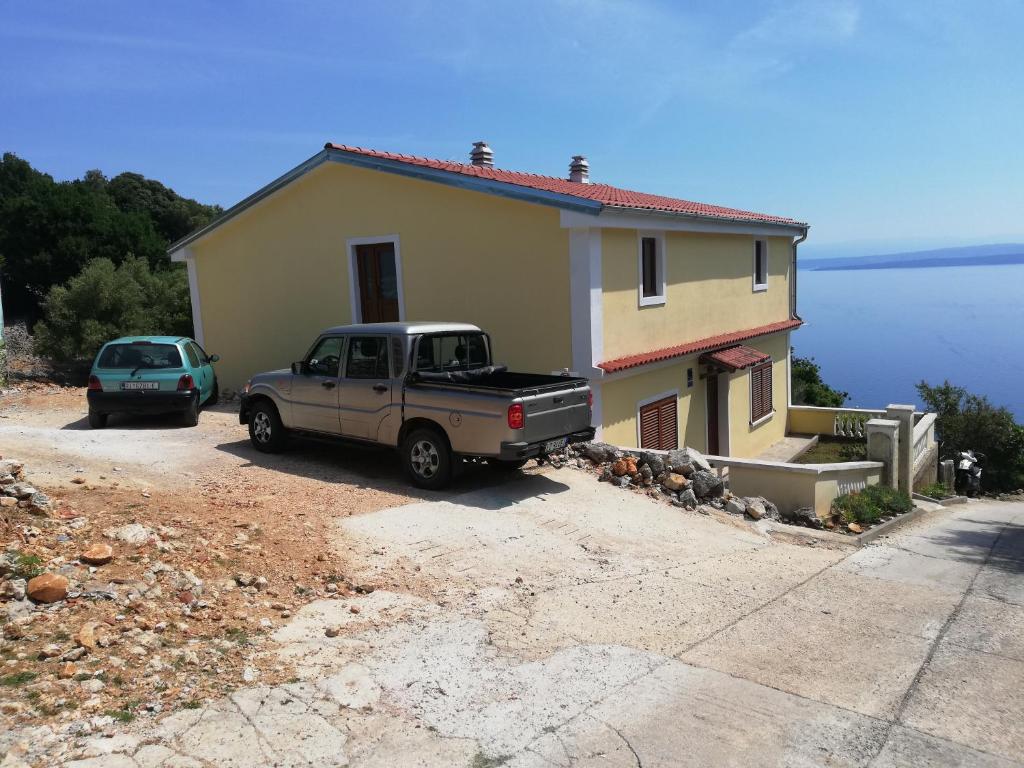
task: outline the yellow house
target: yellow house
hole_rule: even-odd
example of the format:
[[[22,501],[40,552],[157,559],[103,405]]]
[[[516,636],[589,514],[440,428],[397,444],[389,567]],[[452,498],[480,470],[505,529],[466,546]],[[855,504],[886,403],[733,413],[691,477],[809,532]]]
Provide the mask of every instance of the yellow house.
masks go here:
[[[170,247],[171,259],[187,263],[197,340],[222,358],[218,369],[223,388],[238,389],[254,372],[286,366],[301,356],[321,328],[345,323],[402,320],[466,321],[491,333],[496,359],[515,369],[547,372],[568,369],[593,380],[595,425],[604,440],[626,446],[668,448],[685,444],[715,455],[754,456],[785,436],[789,398],[789,333],[801,323],[795,312],[795,257],[808,226],[795,220],[630,191],[590,181],[586,159],[574,156],[567,179],[495,169],[490,148],[478,141],[468,163],[434,160],[333,144],[225,212],[220,218]]]

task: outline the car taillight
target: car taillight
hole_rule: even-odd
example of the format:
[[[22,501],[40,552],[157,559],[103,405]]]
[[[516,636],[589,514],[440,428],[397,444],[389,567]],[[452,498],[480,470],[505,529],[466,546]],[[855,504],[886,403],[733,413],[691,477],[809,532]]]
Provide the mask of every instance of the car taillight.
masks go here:
[[[185,391],[193,389],[195,386],[193,378],[190,374],[184,374],[179,378],[177,386],[177,391]]]
[[[102,391],[102,385],[99,379],[96,375],[90,375],[88,379],[88,390],[97,391]]]
[[[509,428],[514,429],[522,429],[524,425],[524,410],[522,404],[518,403],[515,403],[509,406],[507,414],[507,419]]]

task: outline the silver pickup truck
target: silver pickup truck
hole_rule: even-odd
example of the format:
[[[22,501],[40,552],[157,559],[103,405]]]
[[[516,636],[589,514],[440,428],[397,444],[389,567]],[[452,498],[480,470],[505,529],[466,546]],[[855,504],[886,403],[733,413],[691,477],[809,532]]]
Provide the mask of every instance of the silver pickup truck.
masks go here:
[[[458,323],[378,323],[332,327],[322,332],[303,359],[287,369],[258,374],[247,383],[241,395],[240,422],[248,425],[251,442],[260,452],[275,452],[283,449],[289,432],[323,435],[396,447],[409,478],[418,487],[438,489],[449,483],[457,458],[483,458],[502,468],[519,468],[530,458],[557,451],[569,443],[593,439],[591,390],[586,378],[512,372],[493,364],[490,337],[476,326]]]

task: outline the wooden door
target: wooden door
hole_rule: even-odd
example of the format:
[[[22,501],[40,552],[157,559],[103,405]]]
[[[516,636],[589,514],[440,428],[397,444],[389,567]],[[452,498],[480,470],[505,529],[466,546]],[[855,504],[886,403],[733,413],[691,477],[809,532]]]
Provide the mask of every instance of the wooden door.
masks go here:
[[[707,452],[712,455],[720,455],[719,414],[719,378],[717,374],[707,376],[706,380],[707,392]]]
[[[356,245],[357,274],[360,304],[360,322],[393,322],[399,320],[399,305],[397,268],[393,243]]]

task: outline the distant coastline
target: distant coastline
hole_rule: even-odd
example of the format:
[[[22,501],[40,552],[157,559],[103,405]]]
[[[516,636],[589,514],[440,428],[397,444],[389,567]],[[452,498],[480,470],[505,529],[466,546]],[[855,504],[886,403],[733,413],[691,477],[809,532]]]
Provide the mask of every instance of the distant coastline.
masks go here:
[[[800,270],[808,271],[833,271],[934,268],[940,267],[992,266],[1024,264],[1024,244],[1018,243],[993,244],[852,257],[814,258],[803,259],[799,263]]]
[[[1024,252],[1014,254],[996,254],[987,256],[937,257],[908,260],[896,260],[859,264],[837,265],[824,264],[800,265],[809,271],[834,271],[929,268],[940,267],[984,266],[1014,264],[1024,264]]]

